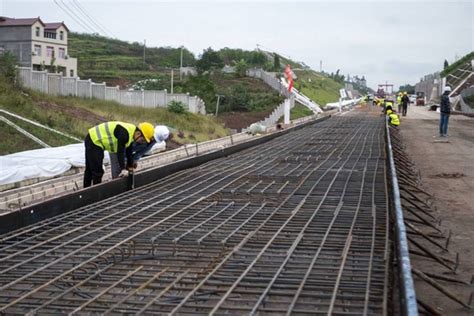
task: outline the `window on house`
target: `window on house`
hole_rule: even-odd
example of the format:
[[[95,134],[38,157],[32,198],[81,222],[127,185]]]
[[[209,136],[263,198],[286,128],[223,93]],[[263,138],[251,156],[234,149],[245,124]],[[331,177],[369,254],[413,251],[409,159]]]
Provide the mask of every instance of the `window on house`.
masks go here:
[[[36,27],[36,32],[35,30],[36,37],[40,37],[40,27]]]
[[[74,70],[72,69],[70,69],[70,77],[74,77]]]
[[[44,32],[44,36],[45,38],[56,39],[56,33],[52,32]]]
[[[64,40],[64,32],[62,31],[60,31],[60,40]]]
[[[54,47],[48,46],[47,47],[47,55],[45,56],[50,57],[55,57],[54,51]]]
[[[41,56],[41,45],[34,45],[34,52],[36,56]]]
[[[65,59],[66,53],[65,54],[65,49],[63,48],[59,48],[58,53],[58,57],[62,59]]]

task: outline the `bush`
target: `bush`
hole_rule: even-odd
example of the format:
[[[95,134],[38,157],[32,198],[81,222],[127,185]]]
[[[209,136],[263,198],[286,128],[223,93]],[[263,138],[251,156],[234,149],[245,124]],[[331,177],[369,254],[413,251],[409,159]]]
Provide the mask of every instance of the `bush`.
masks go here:
[[[15,66],[16,64],[16,58],[11,52],[7,51],[4,54],[0,55],[0,76],[6,78],[9,83],[15,83],[16,75],[16,70]]]
[[[248,65],[244,59],[242,59],[235,65],[237,75],[241,77],[245,77],[246,72],[248,68]]]
[[[185,113],[185,104],[179,101],[172,100],[168,105],[168,111],[176,114],[180,114]]]

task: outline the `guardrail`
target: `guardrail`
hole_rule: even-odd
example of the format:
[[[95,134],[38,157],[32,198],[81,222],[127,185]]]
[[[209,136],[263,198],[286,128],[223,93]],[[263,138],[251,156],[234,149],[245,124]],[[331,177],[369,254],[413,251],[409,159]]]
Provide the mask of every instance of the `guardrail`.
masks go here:
[[[411,267],[407,237],[406,232],[406,228],[404,221],[403,211],[401,205],[399,188],[395,164],[393,156],[390,134],[388,123],[386,120],[386,141],[387,163],[389,174],[389,179],[391,183],[391,197],[395,220],[396,252],[398,260],[398,268],[400,288],[400,311],[403,315],[412,316],[418,316],[418,310],[413,278],[411,271]]]

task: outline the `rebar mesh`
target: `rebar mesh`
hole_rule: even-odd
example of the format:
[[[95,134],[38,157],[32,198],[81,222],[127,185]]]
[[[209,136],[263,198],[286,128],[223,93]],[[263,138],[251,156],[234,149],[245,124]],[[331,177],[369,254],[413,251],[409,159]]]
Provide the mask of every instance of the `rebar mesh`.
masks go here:
[[[49,314],[66,313],[104,313],[235,314],[358,314],[386,314],[388,306],[389,247],[387,194],[385,178],[383,123],[380,118],[357,113],[327,120],[287,134],[254,148],[177,173],[146,186],[115,197],[41,222],[1,236],[0,257],[0,312]]]

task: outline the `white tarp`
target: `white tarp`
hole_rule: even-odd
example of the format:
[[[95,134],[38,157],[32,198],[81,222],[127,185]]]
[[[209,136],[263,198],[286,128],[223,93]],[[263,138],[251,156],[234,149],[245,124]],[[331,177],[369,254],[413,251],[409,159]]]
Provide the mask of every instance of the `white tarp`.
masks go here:
[[[25,151],[4,156],[0,156],[0,185],[10,184],[29,179],[59,176],[73,167],[85,167],[85,150],[83,142],[59,147],[47,148]],[[154,145],[151,151],[153,153],[164,150],[166,146],[164,141]],[[107,150],[104,154],[104,164],[109,164],[110,160]]]
[[[26,151],[3,156],[0,156],[0,185],[8,184],[34,178],[47,177],[53,177],[61,174],[67,171],[72,167],[85,167],[85,151],[83,142],[59,147],[47,148]],[[104,160],[109,160],[107,152]]]

